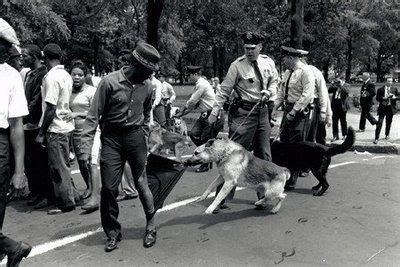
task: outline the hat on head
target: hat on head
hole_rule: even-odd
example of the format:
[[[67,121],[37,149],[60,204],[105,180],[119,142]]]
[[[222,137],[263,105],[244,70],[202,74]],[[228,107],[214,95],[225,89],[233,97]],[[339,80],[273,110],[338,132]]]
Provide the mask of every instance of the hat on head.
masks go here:
[[[15,45],[19,45],[20,44],[14,30],[4,19],[0,18],[0,39],[2,39],[10,43]]]
[[[201,69],[202,71],[202,67],[200,66],[196,66],[190,65],[186,67],[188,73],[193,74],[198,73]]]
[[[15,45],[14,46],[13,44],[9,50],[9,55],[12,57],[17,57],[21,56],[21,51],[19,47]]]
[[[263,42],[264,41],[264,37],[260,34],[252,32],[246,32],[241,35],[241,39],[243,40],[245,45],[254,45],[254,46]]]
[[[158,51],[152,46],[151,45],[144,42],[140,42],[135,49],[132,53],[132,54],[137,61],[145,67],[149,69],[154,71],[158,70],[159,66],[158,65],[159,62],[161,57]]]
[[[284,55],[294,56],[297,57],[301,57],[308,54],[308,51],[297,49],[296,49],[292,47],[286,46],[282,46],[281,49],[281,53]]]
[[[60,46],[56,44],[52,43],[50,43],[45,46],[43,50],[44,56],[52,59],[55,58],[61,58],[62,54],[62,51]]]

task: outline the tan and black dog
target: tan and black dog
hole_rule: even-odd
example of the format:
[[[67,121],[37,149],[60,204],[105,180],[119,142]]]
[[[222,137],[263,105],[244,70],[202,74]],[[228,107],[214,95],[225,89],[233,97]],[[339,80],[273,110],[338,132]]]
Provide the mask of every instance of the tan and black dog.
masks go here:
[[[253,154],[237,143],[226,138],[218,138],[216,139],[211,139],[205,144],[199,147],[195,150],[194,155],[185,162],[188,165],[194,165],[215,162],[217,166],[220,176],[212,182],[202,196],[198,200],[200,201],[204,199],[219,185],[223,183],[224,185],[210,206],[205,211],[206,214],[211,214],[221,201],[226,198],[229,192],[238,184],[255,189],[263,198],[254,203],[257,206],[265,206],[267,200],[279,199],[270,212],[277,213],[281,206],[283,199],[287,196],[284,192],[284,188],[286,181],[290,178],[290,173],[288,169],[277,165],[271,162],[257,158]]]
[[[164,154],[169,154],[169,151],[173,151],[178,161],[182,161],[182,152],[185,147],[189,146],[191,142],[189,138],[186,136],[181,135],[177,133],[168,131],[160,126],[159,124],[156,124],[150,127],[149,137],[148,141],[150,149],[149,148],[150,153],[161,154],[166,153]]]

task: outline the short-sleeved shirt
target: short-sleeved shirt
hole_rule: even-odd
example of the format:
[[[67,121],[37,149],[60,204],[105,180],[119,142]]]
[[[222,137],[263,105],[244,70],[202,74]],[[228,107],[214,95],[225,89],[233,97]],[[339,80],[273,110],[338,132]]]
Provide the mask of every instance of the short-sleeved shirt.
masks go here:
[[[40,121],[39,126],[41,126],[43,122],[44,113],[46,108],[46,102],[56,106],[56,111],[55,116],[53,120],[48,129],[48,132],[59,133],[66,133],[70,132],[74,130],[74,124],[72,120],[67,120],[67,115],[71,113],[69,105],[70,99],[72,92],[72,88],[73,82],[71,77],[69,73],[65,71],[63,65],[57,65],[50,69],[43,79],[42,88],[42,107],[43,113]]]
[[[8,119],[22,117],[28,115],[28,110],[27,103],[24,92],[23,82],[21,77],[18,71],[13,68],[6,63],[0,64],[0,125],[0,129],[7,129],[9,126]]]
[[[313,73],[309,66],[299,61],[297,68],[292,71],[288,70],[284,73],[283,78],[283,82],[278,90],[277,94],[277,98],[275,102],[275,106],[280,106],[285,99],[286,87],[288,87],[288,92],[287,99],[288,103],[294,104],[293,109],[297,111],[305,109],[309,103],[310,104],[313,101],[315,89],[315,78]]]
[[[162,81],[161,98],[164,99],[169,99],[172,103],[175,99],[175,93],[173,89],[172,85],[165,81],[163,83]]]
[[[254,63],[248,60],[245,55],[240,57],[233,62],[230,66],[227,74],[221,85],[221,88],[217,91],[216,98],[216,102],[213,109],[212,114],[217,115],[224,104],[230,97],[232,90],[236,90],[242,99],[251,102],[258,102],[261,98],[261,90],[268,92],[271,100],[275,99],[276,95],[278,76],[274,61],[266,55],[259,54],[257,61],[258,67],[262,76],[262,84],[256,74]]]
[[[87,84],[83,84],[81,91],[77,92],[72,92],[72,94],[70,100],[70,108],[72,112],[77,114],[74,121],[75,121],[75,129],[81,129],[83,128],[83,124],[86,118],[88,112],[92,103],[94,95],[96,91],[96,88]]]
[[[215,102],[215,94],[213,89],[211,85],[207,80],[202,77],[200,77],[197,81],[195,87],[191,96],[189,100],[187,101],[186,106],[191,109],[199,108],[200,112],[209,111],[212,109]]]

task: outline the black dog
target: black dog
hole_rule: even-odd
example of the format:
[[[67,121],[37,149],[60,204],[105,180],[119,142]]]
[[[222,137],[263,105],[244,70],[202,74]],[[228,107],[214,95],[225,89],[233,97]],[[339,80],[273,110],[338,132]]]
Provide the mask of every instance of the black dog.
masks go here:
[[[331,160],[332,156],[343,153],[350,149],[353,145],[355,141],[355,133],[352,127],[349,127],[348,129],[346,138],[342,144],[333,147],[329,147],[319,144],[310,142],[284,143],[276,141],[271,145],[272,161],[277,165],[288,168],[292,172],[310,169],[319,182],[319,184],[311,188],[315,191],[322,189],[312,195],[317,196],[322,196],[329,186],[326,176]]]

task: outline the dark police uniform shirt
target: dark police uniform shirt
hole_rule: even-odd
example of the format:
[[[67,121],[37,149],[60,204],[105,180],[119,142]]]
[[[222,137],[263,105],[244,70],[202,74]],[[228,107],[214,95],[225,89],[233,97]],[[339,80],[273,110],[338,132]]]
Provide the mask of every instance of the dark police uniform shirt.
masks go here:
[[[127,130],[137,127],[142,127],[147,135],[150,118],[150,114],[152,106],[153,89],[150,80],[148,79],[141,83],[133,84],[127,79],[123,72],[124,68],[120,70],[113,72],[102,79],[95,94],[93,103],[88,113],[82,135],[82,143],[84,144],[82,153],[91,154],[91,144],[99,122],[102,133]]]

